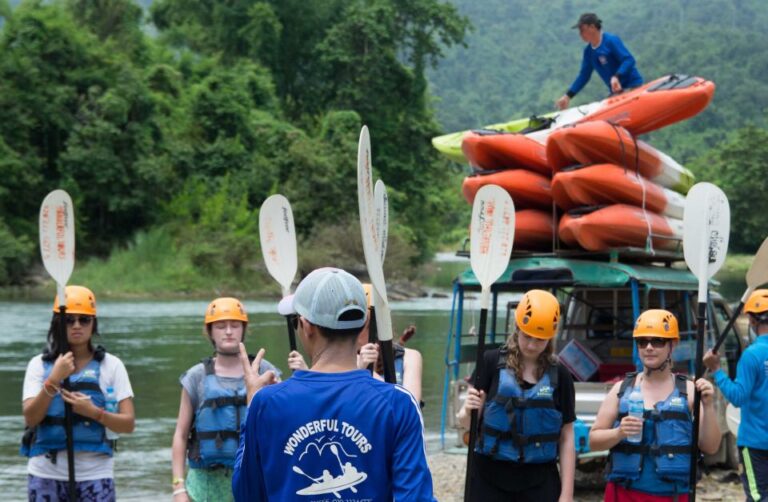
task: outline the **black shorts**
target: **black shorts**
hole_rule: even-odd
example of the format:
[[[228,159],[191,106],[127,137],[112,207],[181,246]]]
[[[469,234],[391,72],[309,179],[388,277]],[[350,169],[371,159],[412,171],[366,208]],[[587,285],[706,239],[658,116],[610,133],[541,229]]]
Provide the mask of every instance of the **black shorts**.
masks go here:
[[[739,456],[742,467],[741,479],[748,502],[761,502],[768,501],[768,451],[746,447],[739,447]]]

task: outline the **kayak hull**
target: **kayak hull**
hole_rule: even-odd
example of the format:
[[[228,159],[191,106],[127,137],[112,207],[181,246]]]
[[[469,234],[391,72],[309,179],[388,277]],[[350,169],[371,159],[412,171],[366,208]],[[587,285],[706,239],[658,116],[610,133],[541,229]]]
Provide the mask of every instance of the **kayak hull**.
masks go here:
[[[569,166],[599,163],[611,163],[635,171],[657,184],[684,194],[695,183],[693,174],[670,157],[646,143],[635,139],[627,130],[604,121],[596,121],[583,123],[553,131],[547,139],[547,159],[554,173]]]
[[[591,206],[617,204],[626,204],[639,207],[644,207],[648,210],[674,218],[682,219],[685,201],[685,197],[676,192],[664,188],[631,171],[613,164],[598,164],[590,166],[563,171],[556,173],[552,180],[552,197],[559,207],[567,211],[580,206]]]
[[[547,161],[545,145],[524,134],[492,131],[470,131],[464,135],[462,143],[462,151],[471,164],[477,168],[489,170],[523,168],[529,169],[547,176],[551,175],[551,170]]]
[[[465,178],[462,187],[462,193],[467,201],[472,205],[477,192],[481,187],[491,184],[497,185],[506,190],[512,197],[516,207],[524,209],[534,208],[545,209],[551,209],[552,201],[550,180],[540,174],[523,169],[509,169],[486,174],[479,173]]]
[[[678,249],[682,236],[682,220],[669,218],[635,207],[621,204],[617,204],[598,209],[587,214],[569,213],[561,218],[558,228],[558,233],[562,242],[573,247],[578,246],[590,251],[605,251],[612,248],[633,247],[646,248],[649,243],[656,249]]]
[[[546,211],[534,209],[516,211],[515,220],[515,240],[514,245],[516,250],[536,251],[547,250],[551,249],[555,230],[551,211]]]

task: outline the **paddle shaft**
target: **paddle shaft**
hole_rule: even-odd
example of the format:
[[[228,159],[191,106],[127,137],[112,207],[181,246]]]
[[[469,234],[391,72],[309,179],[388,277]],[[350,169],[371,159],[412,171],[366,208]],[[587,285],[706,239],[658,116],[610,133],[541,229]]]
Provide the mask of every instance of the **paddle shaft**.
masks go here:
[[[689,502],[695,502],[696,494],[697,472],[697,468],[699,452],[698,445],[699,433],[701,393],[696,389],[694,396],[694,418],[692,436],[690,465],[689,482]],[[707,305],[706,301],[707,295],[704,295],[704,302],[698,302],[697,323],[697,338],[694,382],[703,376],[703,357],[704,339],[706,332],[706,311]]]
[[[297,350],[296,340],[296,336],[293,321],[289,316],[286,316],[288,334],[289,338],[289,345],[292,352]]]
[[[68,493],[69,500],[76,501],[75,465],[74,454],[73,429],[73,413],[71,404],[64,402],[65,416],[65,427],[68,469]],[[64,300],[60,300],[59,314],[58,344],[59,354],[66,354],[69,350],[66,328],[66,304]],[[69,376],[63,380],[63,388],[70,390],[70,385]]]
[[[369,318],[369,332],[368,343],[375,343],[378,341],[376,320],[375,309],[373,306],[369,308],[370,315]],[[367,368],[370,373],[373,374],[375,365],[375,363],[370,363]]]
[[[473,474],[474,452],[474,447],[477,439],[478,419],[478,410],[472,410],[471,415],[466,474],[465,480],[464,501],[470,502],[471,481]],[[485,347],[485,333],[487,322],[487,308],[482,308],[480,314],[477,349],[475,371],[473,382],[474,389],[478,389],[480,382],[480,370],[482,366]]]
[[[380,341],[380,344],[382,352],[384,371],[384,378],[387,383],[396,384],[396,376],[394,362],[394,355],[392,339],[384,341]]]
[[[712,350],[715,354],[719,348],[725,340],[728,334],[732,328],[736,320],[741,313],[744,306],[744,301],[741,301],[738,305],[736,309],[732,314],[730,319],[723,332],[718,338]]]

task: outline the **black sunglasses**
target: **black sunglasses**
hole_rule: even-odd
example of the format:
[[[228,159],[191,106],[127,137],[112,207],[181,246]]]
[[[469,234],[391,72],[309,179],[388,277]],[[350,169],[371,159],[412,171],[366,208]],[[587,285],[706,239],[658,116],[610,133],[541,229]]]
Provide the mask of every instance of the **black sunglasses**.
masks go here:
[[[81,326],[85,326],[90,325],[93,320],[93,316],[83,315],[65,315],[65,323],[70,326],[74,325],[77,320]]]
[[[637,344],[638,348],[646,348],[650,344],[654,348],[663,348],[670,340],[666,338],[656,337],[640,337],[635,339]]]

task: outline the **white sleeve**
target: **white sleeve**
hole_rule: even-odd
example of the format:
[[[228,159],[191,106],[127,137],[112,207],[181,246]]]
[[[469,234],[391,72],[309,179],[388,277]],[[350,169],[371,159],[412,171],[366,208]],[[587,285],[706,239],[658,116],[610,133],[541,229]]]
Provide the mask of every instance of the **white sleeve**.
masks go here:
[[[100,380],[102,391],[106,393],[106,387],[113,387],[117,401],[119,402],[127,398],[131,398],[134,396],[126,368],[121,360],[115,356],[107,353],[103,362],[104,374]]]
[[[29,362],[25,374],[23,385],[22,402],[35,397],[39,394],[43,386],[43,381],[44,369],[41,355],[33,357]]]

